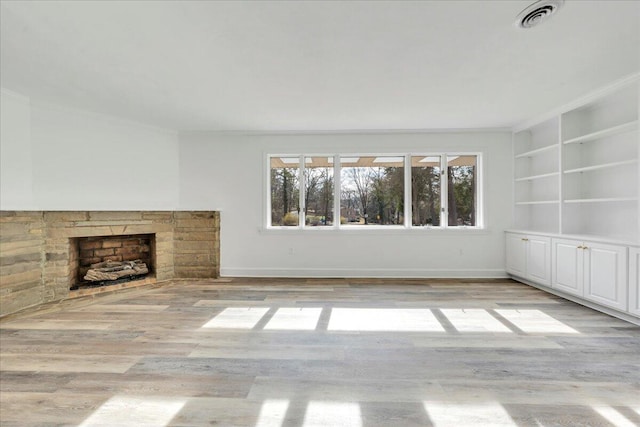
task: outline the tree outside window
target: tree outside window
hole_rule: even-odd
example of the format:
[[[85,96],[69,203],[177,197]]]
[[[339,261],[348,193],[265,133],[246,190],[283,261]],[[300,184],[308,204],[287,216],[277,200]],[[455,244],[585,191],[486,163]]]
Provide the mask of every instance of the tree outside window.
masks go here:
[[[334,172],[333,158],[329,157],[305,157],[304,184],[304,214],[306,226],[332,226],[334,219],[334,187],[333,170]]]
[[[298,226],[299,219],[299,197],[300,193],[299,161],[299,157],[271,157],[270,159],[271,217],[271,225],[276,226]]]
[[[404,221],[404,157],[384,156],[375,157],[371,156],[341,159],[341,215],[343,222],[353,225],[402,225]]]
[[[440,226],[441,200],[441,156],[415,156],[411,158],[412,212],[412,226]]]
[[[447,156],[448,204],[448,226],[476,226],[476,172],[477,156]]]

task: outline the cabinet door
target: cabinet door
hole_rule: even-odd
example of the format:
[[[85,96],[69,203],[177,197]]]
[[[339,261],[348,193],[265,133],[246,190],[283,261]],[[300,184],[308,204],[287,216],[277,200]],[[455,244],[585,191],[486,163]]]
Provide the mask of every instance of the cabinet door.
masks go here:
[[[532,281],[540,284],[549,286],[551,283],[551,270],[550,261],[551,257],[550,252],[550,243],[551,239],[546,237],[532,236],[527,236],[527,259],[526,263],[527,273],[527,278]]]
[[[636,248],[629,248],[629,304],[628,311],[632,314],[640,317],[640,249]]]
[[[511,274],[522,277],[526,277],[526,236],[520,234],[506,233],[506,271]]]
[[[552,287],[574,295],[583,296],[583,254],[582,243],[579,241],[560,239],[552,239]]]
[[[627,247],[608,245],[597,243],[585,242],[584,254],[585,288],[585,297],[601,304],[621,310],[627,310]]]

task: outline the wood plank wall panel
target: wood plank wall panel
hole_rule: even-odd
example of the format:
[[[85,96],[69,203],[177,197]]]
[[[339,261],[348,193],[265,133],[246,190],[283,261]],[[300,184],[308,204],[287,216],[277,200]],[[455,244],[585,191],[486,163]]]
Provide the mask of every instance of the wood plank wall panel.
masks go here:
[[[22,308],[44,303],[44,297],[42,276],[44,261],[44,225],[42,212],[10,211],[0,211],[0,314],[14,312]]]

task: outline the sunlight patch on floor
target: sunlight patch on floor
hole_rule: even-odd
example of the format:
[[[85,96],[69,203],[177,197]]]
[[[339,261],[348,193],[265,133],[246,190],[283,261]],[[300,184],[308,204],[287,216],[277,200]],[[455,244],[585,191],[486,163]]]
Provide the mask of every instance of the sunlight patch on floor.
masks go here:
[[[495,309],[496,312],[524,332],[529,333],[556,333],[579,334],[579,332],[574,329],[539,310],[531,309]]]
[[[421,332],[444,332],[444,328],[429,309],[398,309],[376,308],[333,308],[328,326],[328,330],[333,331],[358,331]]]
[[[363,425],[359,403],[344,402],[310,401],[307,407],[302,427],[324,427],[328,426],[337,427],[360,427]]]
[[[517,425],[509,415],[505,409],[499,403],[489,402],[485,404],[464,404],[441,402],[436,402],[424,401],[424,407],[434,427],[458,427],[462,426],[469,427],[491,426],[494,427],[516,427]]]
[[[283,424],[289,404],[289,400],[269,399],[264,401],[261,407],[258,419],[256,423],[255,427],[281,427]]]
[[[512,331],[484,309],[439,309],[443,314],[459,332],[500,332],[511,333]]]
[[[287,308],[283,307],[278,309],[274,315],[264,328],[266,330],[315,330],[322,311],[322,308],[307,308],[295,307]]]
[[[259,322],[269,309],[268,307],[230,307],[223,310],[223,311],[203,325],[203,328],[236,329],[251,329]]]
[[[615,426],[618,427],[636,427],[637,425],[626,417],[616,409],[610,406],[592,406],[593,410]]]
[[[186,402],[184,399],[148,398],[127,396],[114,396],[107,401],[82,423],[79,427],[129,426],[144,427],[160,427],[167,426],[178,412],[182,409]]]

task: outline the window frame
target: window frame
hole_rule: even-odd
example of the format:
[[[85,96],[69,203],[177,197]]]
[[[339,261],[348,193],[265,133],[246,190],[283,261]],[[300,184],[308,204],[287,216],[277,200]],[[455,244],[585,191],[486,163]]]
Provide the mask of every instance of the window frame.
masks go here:
[[[310,153],[298,154],[264,153],[265,173],[263,207],[263,228],[267,230],[289,231],[311,231],[316,232],[338,231],[387,230],[418,230],[423,232],[429,230],[485,230],[484,199],[484,170],[483,153],[474,151],[457,151],[437,150],[439,151],[392,153],[348,153]],[[339,159],[349,157],[402,157],[404,170],[404,219],[403,224],[385,225],[374,224],[365,226],[344,224],[340,224],[341,200],[341,174],[342,166]],[[439,156],[441,177],[440,188],[440,226],[413,226],[412,221],[412,186],[411,179],[412,157],[427,157],[430,156]],[[304,212],[306,180],[305,173],[305,160],[309,157],[322,157],[333,158],[333,207],[334,217],[332,226],[307,226]],[[476,225],[458,225],[452,226],[448,224],[448,180],[444,178],[448,170],[447,159],[452,156],[475,156],[476,160],[474,201]],[[298,165],[300,177],[298,225],[294,226],[271,225],[271,161],[273,157],[288,158],[298,158]]]

